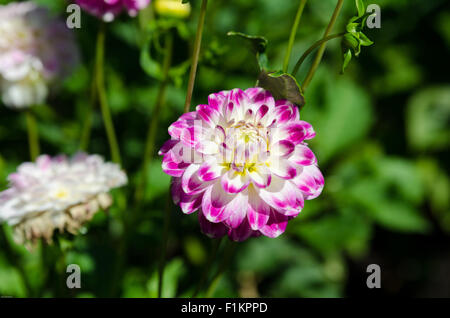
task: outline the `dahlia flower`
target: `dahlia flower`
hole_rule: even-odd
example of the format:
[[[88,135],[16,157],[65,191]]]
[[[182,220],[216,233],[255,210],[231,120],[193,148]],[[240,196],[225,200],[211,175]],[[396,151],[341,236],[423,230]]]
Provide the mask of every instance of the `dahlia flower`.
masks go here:
[[[85,222],[91,219],[95,213],[102,209],[107,209],[112,203],[112,198],[108,193],[111,189],[125,185],[127,181],[127,175],[114,163],[105,163],[99,155],[88,155],[84,153],[78,153],[70,159],[64,156],[51,157],[47,155],[40,156],[35,163],[26,162],[20,165],[16,173],[12,173],[8,178],[10,184],[10,188],[0,193],[0,222],[5,222],[14,227],[15,240],[20,243],[27,241],[34,242],[41,238],[50,243],[55,228],[61,232],[66,231],[75,234]]]
[[[0,6],[0,88],[4,104],[14,108],[23,108],[44,102],[48,94],[48,86],[56,83],[69,73],[78,60],[78,51],[72,34],[63,21],[58,20],[50,16],[48,10],[31,2],[20,2]]]
[[[324,179],[317,165],[316,157],[308,147],[305,141],[314,137],[315,133],[310,124],[300,120],[298,108],[286,100],[275,100],[268,91],[261,88],[251,88],[244,91],[237,89],[216,93],[209,96],[207,105],[198,105],[195,111],[184,114],[169,127],[170,140],[165,143],[159,152],[163,157],[162,167],[165,173],[173,176],[171,189],[174,202],[179,205],[184,213],[189,214],[198,210],[199,223],[203,232],[207,235],[214,238],[228,234],[231,240],[242,241],[252,236],[264,235],[270,237],[277,237],[285,231],[288,221],[297,216],[304,206],[304,200],[314,199],[323,191]]]
[[[96,16],[100,18],[106,22],[110,22],[114,20],[116,16],[120,14],[123,10],[127,10],[128,14],[131,16],[137,16],[138,11],[148,6],[151,0],[75,0],[74,2],[82,8],[91,14]]]

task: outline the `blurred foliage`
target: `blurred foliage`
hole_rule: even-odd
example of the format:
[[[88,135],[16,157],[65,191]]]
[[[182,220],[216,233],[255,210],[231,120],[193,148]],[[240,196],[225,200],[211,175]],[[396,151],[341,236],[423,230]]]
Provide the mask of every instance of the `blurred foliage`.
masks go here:
[[[386,231],[408,238],[418,235],[420,241],[440,234],[448,243],[450,228],[448,161],[450,98],[450,82],[445,68],[450,50],[450,13],[445,0],[375,0],[381,7],[381,29],[364,29],[365,34],[376,43],[365,50],[347,67],[345,75],[340,75],[342,56],[339,41],[330,41],[322,63],[305,95],[306,104],[301,113],[302,118],[314,126],[318,136],[309,143],[317,156],[326,179],[324,192],[318,199],[307,202],[301,214],[289,223],[286,233],[278,239],[254,238],[239,245],[230,267],[219,284],[214,296],[326,297],[345,296],[355,263],[363,274],[373,252],[371,243]],[[132,209],[120,210],[120,203],[113,206],[108,213],[101,213],[76,237],[66,235],[50,246],[41,246],[32,253],[12,242],[10,227],[4,225],[0,245],[0,295],[23,296],[103,297],[108,296],[139,297],[157,297],[158,265],[162,241],[164,210],[170,178],[160,170],[160,159],[155,155],[146,175],[145,204],[137,211]],[[168,138],[167,127],[182,113],[192,46],[200,2],[191,0],[192,12],[187,19],[162,18],[149,11],[135,19],[123,16],[108,26],[106,45],[106,79],[109,99],[127,172],[133,185],[139,180],[147,125],[153,113],[161,72],[162,53],[161,45],[165,32],[172,32],[175,38],[172,67],[165,105],[161,111],[157,142],[157,148]],[[230,30],[266,37],[269,42],[266,52],[271,69],[280,69],[298,1],[250,0],[212,0],[209,4],[199,68],[194,95],[194,105],[205,103],[209,93],[237,87],[244,89],[254,85],[259,73],[258,64],[242,40],[226,36]],[[93,18],[83,13],[82,28],[76,31],[84,62],[45,105],[34,109],[38,119],[43,153],[74,153],[78,149],[84,120],[91,107],[89,101],[97,23]],[[204,270],[213,243],[200,233],[196,215],[186,216],[173,206],[171,216],[163,297],[191,296]],[[28,160],[25,121],[20,113],[0,106],[0,190],[7,187],[6,177],[21,162]],[[290,65],[312,44],[320,38],[335,6],[335,0],[308,1],[298,32]],[[94,108],[93,129],[89,151],[110,157],[99,109]],[[72,263],[80,265],[82,272],[82,289],[76,290],[65,289],[65,266]],[[335,28],[336,33],[343,31],[349,18],[355,14],[354,2],[346,1]],[[35,0],[65,18],[65,0]],[[312,60],[310,55],[296,79],[301,83]],[[400,254],[405,245],[396,245]],[[211,269],[211,275],[217,267],[216,262]]]

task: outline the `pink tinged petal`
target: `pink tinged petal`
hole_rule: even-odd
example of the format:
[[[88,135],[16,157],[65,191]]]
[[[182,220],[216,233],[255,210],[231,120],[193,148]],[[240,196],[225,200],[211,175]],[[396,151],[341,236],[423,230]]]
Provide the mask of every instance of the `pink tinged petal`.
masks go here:
[[[305,135],[304,139],[307,140],[314,138],[316,134],[311,124],[305,121],[297,121],[303,126],[304,132],[305,130]]]
[[[226,138],[226,134],[224,128],[222,126],[218,125],[217,125],[214,130],[215,141],[223,143],[224,142]]]
[[[249,224],[253,230],[259,230],[267,224],[270,215],[271,207],[264,202],[258,195],[254,190],[249,190],[248,208],[247,212],[247,216]]]
[[[305,199],[310,200],[315,198],[319,196],[323,190],[324,184],[324,178],[319,168],[315,165],[312,165],[303,167],[302,173],[292,180],[296,187],[303,192]]]
[[[261,105],[258,109],[256,113],[256,120],[257,124],[259,122],[265,117],[269,110],[269,107],[266,105]]]
[[[205,182],[200,179],[198,173],[198,171],[200,167],[200,165],[196,164],[190,164],[185,171],[182,176],[181,182],[182,188],[185,193],[190,195],[197,194],[204,191],[207,186],[209,186],[209,182]]]
[[[299,113],[297,107],[291,104],[292,105],[278,105],[276,106],[274,111],[276,120],[278,125],[284,124],[291,121],[298,121],[299,119]]]
[[[26,188],[28,185],[27,179],[24,175],[17,173],[13,173],[8,176],[8,180],[11,184],[14,187],[20,189]]]
[[[206,235],[211,238],[218,238],[222,237],[227,234],[228,230],[228,228],[222,223],[215,223],[208,221],[208,220],[204,215],[202,210],[200,210],[198,214],[199,222],[202,233]]]
[[[51,167],[50,166],[52,163],[52,159],[50,156],[46,155],[41,155],[43,156],[39,156],[36,160],[36,164],[40,171],[41,170],[46,170]]]
[[[185,129],[189,126],[188,125],[185,121],[176,121],[169,126],[168,131],[171,137],[175,139],[180,139],[182,133],[184,129]]]
[[[263,165],[257,165],[257,166],[253,168],[248,170],[250,179],[251,179],[252,183],[258,187],[259,188],[264,188],[269,186],[272,178],[270,170],[267,166]]]
[[[219,147],[220,147],[216,142],[212,141],[204,140],[200,140],[202,141],[197,142],[195,146],[196,151],[198,151],[198,152],[206,155],[210,155],[217,154],[219,151]]]
[[[216,179],[221,176],[224,172],[224,167],[218,164],[216,159],[214,158],[213,158],[201,164],[199,169],[198,172],[199,179],[203,181],[210,181]]]
[[[288,221],[288,217],[282,214],[277,212],[274,210],[272,210],[270,216],[270,217],[266,225],[259,230],[262,234],[266,236],[271,238],[275,238],[281,235],[285,230],[287,226]]]
[[[177,205],[180,203],[183,192],[181,185],[181,178],[174,177],[173,179],[172,177],[170,188],[172,198],[175,205]]]
[[[252,96],[252,102],[258,105],[262,105],[264,104],[268,106],[270,108],[269,109],[275,106],[275,101],[270,92],[263,89],[261,89],[256,95]]]
[[[290,122],[280,128],[280,139],[285,139],[295,144],[296,145],[302,142],[307,139],[312,139],[315,135],[311,125],[304,121],[297,121],[293,122]]]
[[[180,200],[179,205],[184,214],[190,214],[196,211],[201,207],[203,194],[202,193],[194,195],[190,195],[183,193],[182,194]]]
[[[230,229],[228,235],[230,239],[237,242],[241,242],[246,240],[250,237],[251,237],[254,231],[251,228],[247,220],[248,219],[244,219],[240,226],[234,229]]]
[[[174,177],[181,177],[183,174],[186,168],[190,165],[189,163],[185,163],[181,161],[176,157],[172,151],[169,151],[169,152],[165,154],[162,163],[162,168],[165,173]]]
[[[210,94],[208,97],[208,105],[220,113],[223,111],[223,107],[226,100],[226,94],[223,92],[219,92],[221,93]]]
[[[250,181],[249,177],[246,173],[242,173],[233,169],[231,169],[221,177],[221,184],[224,190],[229,193],[237,193],[243,191],[249,185]]]
[[[289,181],[274,177],[272,181],[270,186],[264,189],[257,189],[257,191],[262,200],[263,200],[272,207],[279,212],[287,216],[295,216],[299,214],[302,209],[304,205],[303,196],[302,192],[298,189]]]
[[[218,122],[220,117],[220,113],[215,109],[214,108],[209,106],[210,105],[198,105],[196,109],[197,109],[197,113],[202,120],[207,124],[212,127],[214,127]]]
[[[272,154],[276,156],[280,156],[285,157],[289,156],[295,149],[295,144],[287,140],[282,140],[275,143],[275,144],[270,147],[271,153]]]
[[[251,102],[253,102],[255,97],[256,96],[262,92],[264,91],[264,89],[259,87],[255,87],[253,88],[249,88],[244,91],[247,96]]]
[[[184,129],[189,127],[189,126],[193,125],[194,121],[197,117],[197,112],[193,111],[194,112],[183,113],[185,114],[181,115],[179,119],[170,126],[168,130],[170,135],[175,139],[180,139],[181,134]]]
[[[224,214],[229,215],[229,217],[223,222],[230,228],[234,229],[241,225],[241,224],[246,217],[248,208],[248,195],[247,191],[243,191],[234,196],[234,197],[224,208]]]
[[[175,145],[180,142],[177,140],[171,139],[167,141],[166,141],[161,148],[158,153],[158,155],[162,155],[165,154],[175,146]]]
[[[288,180],[292,179],[297,176],[298,172],[297,166],[293,163],[288,160],[281,157],[272,157],[270,161],[270,169],[271,173],[276,175],[281,178]]]
[[[230,194],[226,193],[218,183],[216,183],[213,185],[208,187],[203,195],[202,208],[203,213],[207,219],[211,222],[216,223],[222,222],[228,218],[234,212],[229,209],[225,209],[225,206],[232,201],[235,196]]]
[[[317,163],[317,160],[313,152],[305,145],[300,144],[295,147],[295,151],[289,159],[289,161],[293,162],[298,165],[307,166],[312,165]]]

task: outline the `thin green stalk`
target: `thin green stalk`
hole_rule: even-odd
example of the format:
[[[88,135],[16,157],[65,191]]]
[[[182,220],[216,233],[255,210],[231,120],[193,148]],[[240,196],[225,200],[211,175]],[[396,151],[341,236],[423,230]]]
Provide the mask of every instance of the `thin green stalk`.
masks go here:
[[[283,67],[283,72],[287,72],[289,65],[290,58],[296,35],[301,18],[304,8],[306,4],[307,0],[300,0],[300,2],[295,18],[293,26],[292,26],[290,35],[287,49],[284,60]]]
[[[318,67],[320,63],[326,47],[326,41],[321,44],[321,45],[318,50],[318,51],[306,77],[301,86],[304,92],[312,79],[316,70]],[[323,36],[323,38],[325,38],[329,35],[332,30],[335,23],[338,17],[343,4],[344,0],[338,0],[337,4],[335,8],[330,21],[327,27]]]
[[[201,45],[203,31],[206,13],[207,4],[207,0],[202,0],[196,35],[194,46],[194,50],[193,54],[191,67],[190,72],[187,93],[184,108],[185,113],[189,111],[193,92],[198,63]]]
[[[40,149],[38,131],[37,123],[35,118],[31,110],[26,110],[25,113],[28,135],[30,157],[33,162],[39,155],[40,151]]]
[[[205,265],[202,276],[193,294],[192,298],[195,298],[198,294],[207,280],[208,277],[213,263],[216,257],[217,253],[222,241],[222,239],[215,239],[213,243],[212,249],[208,259]]]
[[[336,38],[341,37],[346,33],[340,33],[336,34],[330,35],[316,42],[309,48],[304,53],[300,58],[296,64],[292,72],[292,75],[295,76],[304,61],[308,55],[314,51],[317,47],[330,40]]]
[[[110,111],[108,104],[107,97],[104,80],[104,60],[105,26],[103,22],[100,27],[97,39],[96,50],[96,67],[97,91],[104,123],[107,135],[111,153],[112,160],[117,163],[121,165],[121,159],[120,152],[112,119]]]
[[[163,239],[163,243],[161,251],[159,267],[158,292],[158,298],[162,297],[163,286],[164,276],[165,265],[167,250],[168,241],[169,235],[169,231],[171,216],[171,207],[172,205],[170,191],[169,192],[165,208],[164,220]]]
[[[207,290],[206,294],[206,298],[211,298],[215,291],[225,271],[228,267],[230,263],[236,247],[236,243],[229,241],[227,241],[227,245],[225,249],[225,253],[223,262],[220,265],[218,271],[211,282]]]
[[[161,109],[165,103],[166,90],[169,80],[169,72],[172,60],[173,40],[173,35],[169,30],[165,37],[165,54],[163,64],[163,78],[160,84],[156,100],[156,102],[148,130],[143,162],[143,170],[140,182],[136,191],[136,200],[138,204],[142,200],[144,191],[145,189],[148,172],[148,167],[152,158],[155,147],[155,143]]]

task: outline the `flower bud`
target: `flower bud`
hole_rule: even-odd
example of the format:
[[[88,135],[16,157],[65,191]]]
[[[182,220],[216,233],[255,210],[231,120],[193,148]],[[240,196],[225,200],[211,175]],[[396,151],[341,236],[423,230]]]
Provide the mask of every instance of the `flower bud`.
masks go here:
[[[181,0],[157,0],[154,2],[154,6],[156,13],[162,16],[169,17],[178,18],[182,19],[188,17],[191,11],[191,7],[190,3],[182,3]]]

